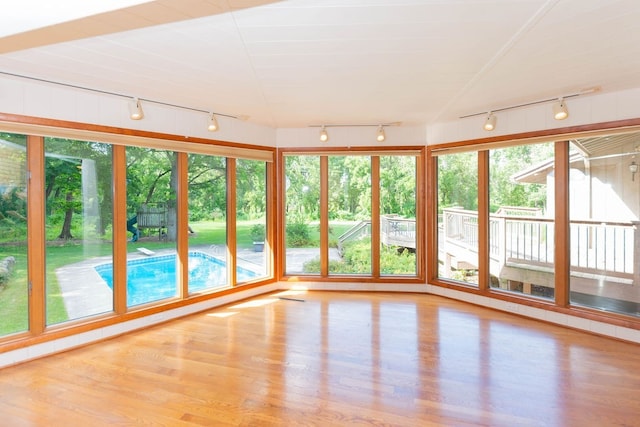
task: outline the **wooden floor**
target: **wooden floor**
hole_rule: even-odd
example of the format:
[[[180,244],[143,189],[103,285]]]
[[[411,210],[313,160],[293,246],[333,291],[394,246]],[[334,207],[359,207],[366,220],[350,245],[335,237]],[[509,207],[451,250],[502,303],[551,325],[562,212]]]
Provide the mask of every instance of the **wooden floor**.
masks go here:
[[[0,370],[0,426],[98,426],[105,425],[222,426],[344,426],[348,425],[447,426],[640,426],[640,346],[578,332],[434,296],[412,294],[311,292],[292,295],[274,294],[192,316],[73,351]],[[279,299],[284,296],[301,300]]]

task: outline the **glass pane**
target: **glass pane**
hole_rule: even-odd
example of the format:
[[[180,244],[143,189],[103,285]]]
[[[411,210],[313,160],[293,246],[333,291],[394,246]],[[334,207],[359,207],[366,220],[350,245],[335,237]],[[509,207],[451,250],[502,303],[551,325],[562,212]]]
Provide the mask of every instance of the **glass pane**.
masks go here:
[[[417,271],[416,254],[416,158],[412,156],[381,156],[380,161],[380,212],[381,216],[380,225],[381,253],[380,265],[381,275],[415,275]]]
[[[237,240],[237,282],[244,282],[267,276],[267,255],[269,250],[266,246],[266,227],[267,223],[266,212],[266,162],[241,159],[237,161],[237,177],[236,181],[237,195],[237,204],[236,208],[237,216],[236,230]]]
[[[6,335],[28,330],[28,317],[27,242],[26,145],[26,136],[0,133],[0,290],[0,337]]]
[[[320,270],[319,232],[318,228],[320,216],[320,156],[285,156],[285,163],[285,264],[285,274],[318,274]]]
[[[189,252],[189,293],[198,292],[228,285],[226,266],[227,259],[226,232],[226,159],[222,157],[210,156],[195,154],[189,154],[188,166]]]
[[[371,274],[371,158],[367,156],[330,156],[329,161],[329,211],[330,219],[329,224],[331,248],[329,270],[330,274]]]
[[[176,296],[178,287],[176,272],[176,241],[177,229],[176,222],[177,152],[136,147],[126,147],[127,178],[127,231],[130,238],[127,257],[127,306],[133,306]]]
[[[490,286],[518,293],[549,299],[554,299],[554,211],[553,207],[554,181],[554,143],[543,143],[516,146],[490,151],[490,176],[489,180],[490,208]]]
[[[438,157],[438,243],[439,277],[463,282],[477,286],[478,252],[478,227],[477,219],[478,185],[477,179],[478,175],[477,156],[476,152],[443,155]]]
[[[80,141],[56,138],[44,138],[45,156],[46,240],[46,315],[47,325],[107,312],[113,310],[113,294],[111,289],[98,273],[99,268],[111,270],[112,256],[112,162],[111,146],[103,143]]]
[[[636,316],[640,315],[640,291],[637,286],[640,282],[639,223],[640,211],[640,177],[637,173],[640,162],[640,134],[621,134],[603,137],[583,139],[572,142],[570,162],[570,239],[571,261],[570,300],[572,304],[581,305],[598,309]]]

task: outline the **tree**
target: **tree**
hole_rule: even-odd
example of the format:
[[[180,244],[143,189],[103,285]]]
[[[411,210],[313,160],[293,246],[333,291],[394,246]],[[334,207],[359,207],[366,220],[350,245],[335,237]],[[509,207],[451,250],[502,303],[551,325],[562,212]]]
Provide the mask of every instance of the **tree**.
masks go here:
[[[477,210],[478,191],[477,174],[477,152],[467,152],[461,153],[442,155],[438,157],[438,211],[441,212],[442,208],[454,206],[458,206],[468,210]]]
[[[45,195],[47,202],[48,216],[55,217],[61,214],[63,217],[62,226],[57,238],[62,239],[72,239],[71,225],[73,217],[73,213],[81,207],[81,203],[77,200],[80,194],[81,180],[80,162],[69,159],[61,158],[48,158],[45,163],[46,167],[46,182]]]
[[[189,154],[188,161],[189,215],[191,221],[208,220],[214,220],[217,215],[224,217],[226,214],[226,193],[227,189],[226,178],[226,158],[218,156],[209,156],[197,154]]]

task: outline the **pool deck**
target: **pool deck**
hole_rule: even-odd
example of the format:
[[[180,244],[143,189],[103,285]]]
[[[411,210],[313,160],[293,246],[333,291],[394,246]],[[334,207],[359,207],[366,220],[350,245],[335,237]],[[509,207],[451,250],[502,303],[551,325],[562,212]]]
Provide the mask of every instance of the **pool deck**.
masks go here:
[[[94,268],[98,265],[112,262],[112,256],[106,257],[95,257],[76,263],[67,265],[56,270],[56,274],[69,320],[111,312],[113,308],[113,291]],[[263,274],[265,253],[242,248],[238,253],[237,262],[238,266]],[[302,267],[305,262],[318,256],[319,249],[287,249],[287,269],[291,272],[302,272]],[[175,253],[174,249],[166,249],[146,255],[143,251],[128,252],[127,260],[142,259],[155,255],[163,255]],[[213,256],[224,258],[224,246],[219,246],[190,247],[190,250],[201,251]],[[337,250],[333,249],[330,255],[331,260],[339,258]]]

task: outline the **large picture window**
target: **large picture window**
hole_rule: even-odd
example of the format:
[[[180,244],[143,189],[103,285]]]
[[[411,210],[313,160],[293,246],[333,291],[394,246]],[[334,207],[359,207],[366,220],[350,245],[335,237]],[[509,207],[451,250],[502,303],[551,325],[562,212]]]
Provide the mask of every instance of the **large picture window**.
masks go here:
[[[113,271],[112,244],[113,223],[112,218],[112,157],[110,144],[53,138],[44,138],[45,159],[44,163],[45,185],[43,189],[46,206],[46,319],[48,325],[113,311],[113,292],[108,280]]]
[[[227,252],[227,226],[226,215],[227,203],[226,158],[222,157],[196,154],[189,154],[188,159],[188,233],[189,261],[188,288],[190,294],[227,286],[229,282],[226,266],[228,261]]]
[[[478,235],[478,161],[476,152],[459,153],[442,155],[437,158],[437,180],[438,184],[437,201],[437,220],[438,277],[459,281],[474,286],[478,286],[478,270],[479,266],[478,255],[479,246]]]
[[[341,275],[346,274],[363,274],[370,275],[372,271],[371,230],[372,222],[371,156],[328,156],[329,167],[328,204],[330,251],[329,268],[329,274]]]
[[[640,292],[636,289],[640,279],[640,174],[640,146],[637,132],[606,134],[600,133],[576,139],[529,143],[505,143],[462,146],[449,150],[445,147],[432,149],[437,180],[438,220],[437,225],[438,279],[472,285],[488,295],[494,292],[541,300],[564,307],[577,307],[622,315],[640,317]],[[485,170],[480,166],[487,161]]]
[[[570,300],[571,304],[640,317],[640,243],[640,177],[638,167],[640,163],[639,134],[631,133],[595,138],[584,138],[571,141],[569,163],[570,223]]]
[[[284,238],[286,251],[285,275],[319,275],[325,277],[352,276],[399,278],[416,278],[419,274],[418,227],[418,157],[415,152],[401,153],[395,152],[391,155],[373,155],[369,153],[329,153],[322,155],[285,154],[284,161],[285,192],[282,207],[285,226]]]
[[[555,295],[554,244],[555,223],[554,218],[554,143],[549,143],[520,145],[490,150],[489,191],[489,250],[491,287],[553,300]]]
[[[284,240],[285,248],[285,274],[316,274],[320,272],[320,246],[319,235],[320,213],[320,156],[297,156],[285,156],[285,167],[284,224],[285,236]]]
[[[237,266],[236,270],[237,282],[246,282],[266,277],[269,272],[267,263],[270,250],[266,234],[267,220],[267,199],[266,166],[265,162],[259,161],[242,159],[237,161],[236,176],[236,194]]]
[[[413,156],[380,156],[380,265],[381,275],[387,276],[400,275],[417,275],[417,270],[416,250],[418,241],[417,230],[417,158]]]
[[[127,218],[126,229],[129,238],[127,249],[127,306],[134,306],[174,297],[178,294],[179,279],[176,252],[177,223],[176,215],[178,179],[177,152],[138,147],[126,147],[127,200]]]

